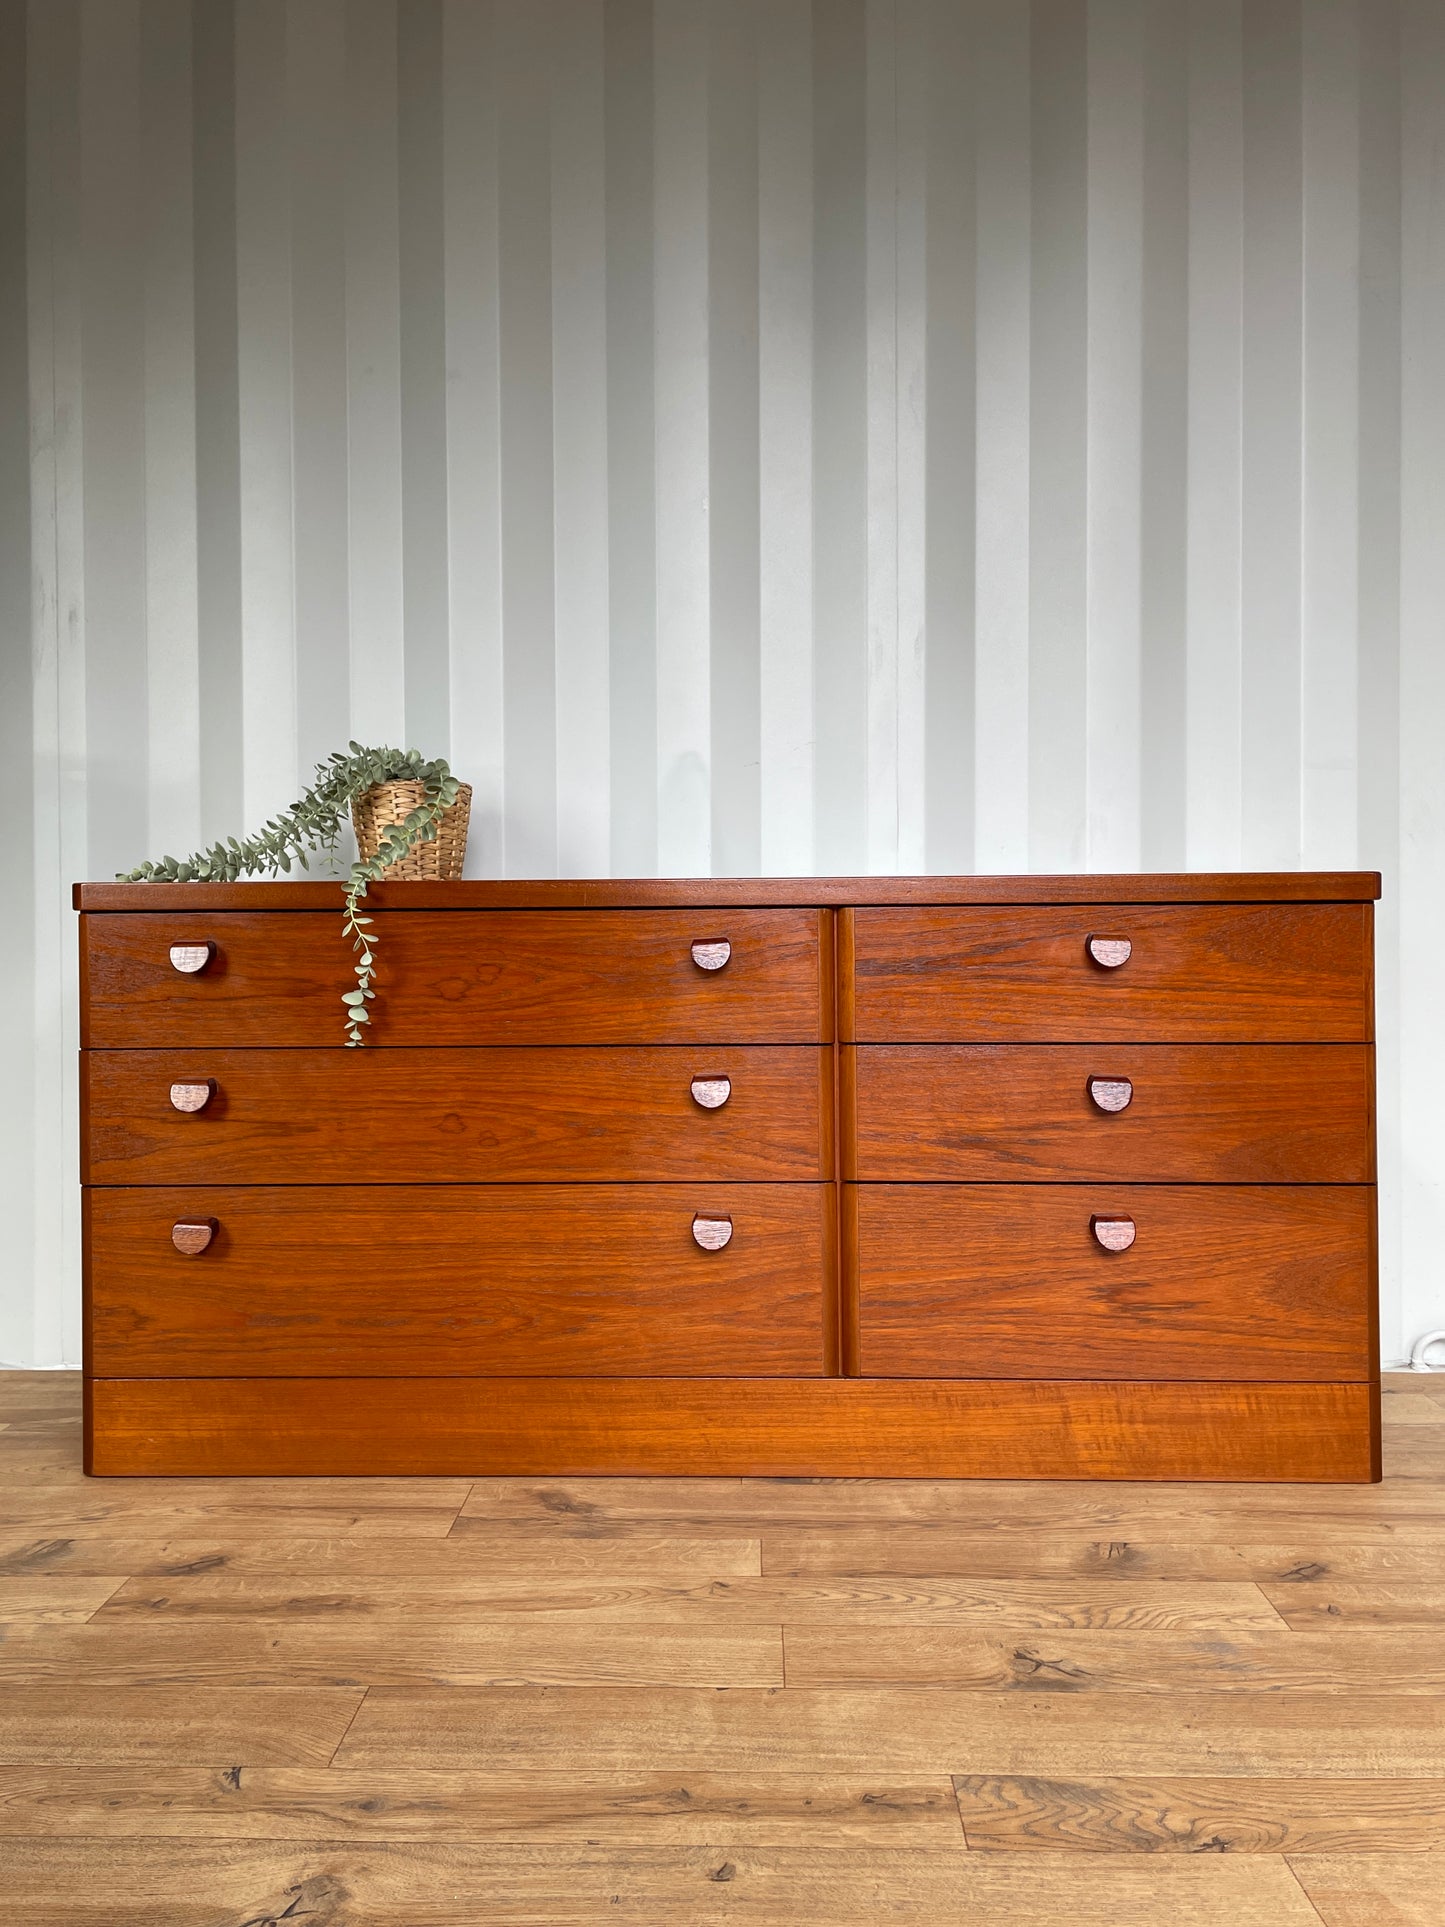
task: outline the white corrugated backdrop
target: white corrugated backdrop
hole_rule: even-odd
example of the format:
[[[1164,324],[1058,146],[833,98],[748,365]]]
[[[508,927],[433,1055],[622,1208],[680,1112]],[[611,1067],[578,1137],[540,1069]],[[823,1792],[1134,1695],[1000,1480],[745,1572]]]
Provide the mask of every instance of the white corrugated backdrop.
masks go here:
[[[477,786],[472,872],[507,875],[1356,866],[1385,871],[1379,959],[1386,1357],[1445,1310],[1445,9],[1438,0],[230,0],[226,0],[0,0],[0,1050],[0,1359],[46,1363],[78,1358],[73,881],[251,825],[291,799],[314,759],[353,735],[440,750]]]

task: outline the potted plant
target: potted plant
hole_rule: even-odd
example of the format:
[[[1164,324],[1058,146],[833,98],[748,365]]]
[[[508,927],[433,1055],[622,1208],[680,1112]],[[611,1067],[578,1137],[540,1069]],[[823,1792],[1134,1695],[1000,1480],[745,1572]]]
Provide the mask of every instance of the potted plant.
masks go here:
[[[356,984],[342,994],[348,1046],[361,1046],[370,1017],[365,1005],[373,1000],[377,935],[372,918],[359,912],[370,883],[384,879],[458,878],[462,875],[472,790],[454,777],[445,759],[424,760],[416,750],[367,748],[354,742],[316,767],[316,780],[292,806],[247,840],[228,839],[183,859],[167,856],[121,874],[120,880],[134,882],[234,882],[238,877],[291,871],[293,859],[309,869],[308,853],[322,852],[334,869],[343,819],[350,812],[360,852],[348,875],[344,891],[343,930],[352,943]]]

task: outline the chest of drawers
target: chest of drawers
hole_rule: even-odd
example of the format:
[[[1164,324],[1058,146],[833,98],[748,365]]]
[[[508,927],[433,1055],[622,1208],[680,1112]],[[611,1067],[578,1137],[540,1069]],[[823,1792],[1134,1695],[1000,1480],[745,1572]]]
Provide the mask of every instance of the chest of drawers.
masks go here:
[[[334,885],[81,885],[87,1465],[95,1474],[714,1474],[1367,1480],[1378,1476],[1371,935],[1373,875],[1278,875],[391,885],[374,892],[382,973],[368,1049],[340,1048],[339,994],[349,969]]]

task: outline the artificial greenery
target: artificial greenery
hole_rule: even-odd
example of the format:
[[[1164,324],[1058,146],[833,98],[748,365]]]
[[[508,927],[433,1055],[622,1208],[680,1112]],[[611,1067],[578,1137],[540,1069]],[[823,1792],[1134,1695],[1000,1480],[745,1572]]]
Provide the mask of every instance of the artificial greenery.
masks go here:
[[[371,1020],[365,1005],[374,999],[375,954],[378,940],[373,919],[359,913],[360,902],[389,865],[404,858],[418,842],[434,841],[441,817],[455,800],[460,786],[444,759],[425,761],[416,750],[366,748],[352,741],[347,753],[337,752],[317,767],[315,783],[288,809],[253,836],[238,842],[234,837],[184,859],[167,856],[122,874],[120,881],[231,882],[243,875],[290,873],[293,859],[309,869],[308,852],[322,852],[334,870],[340,834],[352,801],[376,785],[392,781],[418,781],[426,787],[424,801],[401,822],[386,826],[375,856],[353,863],[345,884],[343,926],[356,956],[356,986],[343,993],[348,1046],[364,1045],[363,1027]]]

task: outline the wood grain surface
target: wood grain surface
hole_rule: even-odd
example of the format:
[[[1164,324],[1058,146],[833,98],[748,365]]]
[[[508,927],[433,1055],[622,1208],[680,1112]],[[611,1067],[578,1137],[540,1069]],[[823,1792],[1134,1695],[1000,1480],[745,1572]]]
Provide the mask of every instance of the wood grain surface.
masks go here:
[[[25,1574],[14,1576],[0,1574],[0,1621],[12,1631],[24,1626],[87,1620],[118,1588],[114,1574],[90,1577]]]
[[[1277,1611],[1289,1626],[1297,1631],[1355,1629],[1428,1632],[1445,1624],[1445,1560],[1435,1573],[1372,1575],[1363,1580],[1347,1573],[1330,1573],[1303,1590],[1287,1581],[1276,1582],[1267,1589]]]
[[[687,1186],[315,1186],[95,1189],[87,1193],[91,1258],[91,1340],[94,1370],[108,1376],[311,1375],[809,1375],[825,1370],[834,1220],[831,1185],[697,1185]],[[186,1258],[172,1248],[170,1229],[176,1211],[214,1218],[219,1230],[199,1258]],[[699,1249],[691,1230],[697,1212],[731,1216],[733,1236],[718,1252]]]
[[[899,1920],[981,1927],[1385,1927],[1435,1927],[1445,1815],[1445,1666],[1438,1639],[1445,1449],[1443,1380],[1402,1375],[1385,1384],[1385,1484],[1334,1487],[727,1478],[84,1479],[76,1375],[0,1373],[0,1892],[27,1927],[257,1927],[287,1918],[329,1927],[617,1920],[817,1927]],[[1398,1622],[1408,1585],[1420,1624]]]
[[[131,1379],[96,1379],[92,1394],[91,1471],[103,1475],[544,1474],[631,1473],[867,1477],[1368,1480],[1378,1475],[1370,1437],[1373,1390],[1369,1385],[1114,1384],[1020,1381],[493,1379]]]
[[[685,910],[460,911],[376,915],[378,1000],[372,1007],[367,1045],[809,1043],[831,1038],[832,1000],[824,943],[832,917],[826,910],[734,909],[723,917]],[[91,1047],[333,1045],[352,960],[338,914],[186,911],[85,917],[82,922],[88,989],[82,1042]],[[216,953],[202,972],[183,977],[170,965],[170,943],[211,942]],[[727,936],[731,957],[720,970],[700,970],[690,955],[694,939]]]
[[[954,1782],[968,1844],[979,1850],[1170,1854],[1371,1852],[1438,1850],[1445,1846],[1445,1780],[1212,1777],[1059,1780],[986,1774],[957,1776]]]
[[[847,1185],[844,1207],[856,1217],[856,1232],[843,1243],[857,1252],[861,1368],[865,1375],[1032,1377],[1045,1354],[1056,1377],[1291,1380],[1368,1379],[1374,1371],[1374,1191],[1370,1186],[892,1185]],[[1104,1251],[1089,1230],[1095,1212],[1134,1218],[1136,1239],[1127,1250]]]
[[[177,1688],[154,1683],[143,1689],[112,1688],[100,1694],[77,1682],[30,1684],[7,1681],[0,1693],[0,1763],[11,1765],[34,1761],[50,1763],[146,1764],[161,1760],[226,1767],[239,1759],[261,1764],[326,1765],[362,1704],[364,1689],[353,1687],[287,1687],[262,1690]]]
[[[845,911],[854,971],[844,982],[839,1034],[863,1042],[1361,1042],[1373,1038],[1371,906],[1300,904],[1169,906],[1122,904],[1067,907],[951,908],[862,908]],[[1103,968],[1088,955],[1088,938],[1095,932],[1129,937],[1132,954],[1119,968]]]
[[[654,1773],[591,1775],[581,1763],[570,1773],[515,1770],[350,1771],[299,1767],[246,1767],[230,1773],[191,1767],[0,1767],[0,1836],[255,1840],[273,1843],[317,1839],[554,1842],[575,1849],[602,1838],[615,1845],[711,1844],[866,1846],[966,1851],[953,1784],[945,1774],[909,1779]]]
[[[1074,1583],[929,1575],[857,1577],[701,1573],[658,1580],[642,1574],[551,1576],[544,1597],[531,1573],[515,1576],[456,1561],[454,1570],[354,1575],[342,1584],[335,1573],[211,1571],[108,1581],[109,1593],[92,1598],[84,1614],[88,1630],[72,1650],[147,1638],[158,1652],[170,1641],[234,1632],[277,1634],[280,1625],[325,1623],[340,1636],[366,1639],[410,1616],[419,1642],[452,1636],[462,1620],[514,1627],[544,1622],[562,1628],[709,1626],[713,1631],[756,1625],[865,1635],[881,1626],[929,1626],[977,1639],[1024,1631],[1155,1632],[1181,1636],[1181,1650],[1206,1634],[1244,1640],[1241,1652],[1277,1653],[1281,1679],[1292,1662],[1320,1679],[1321,1637],[1294,1637],[1259,1585],[1246,1581],[1079,1578]],[[1341,1652],[1359,1668],[1362,1651],[1416,1650],[1421,1640],[1379,1641],[1358,1635],[1341,1639]],[[1445,1653],[1432,1660],[1409,1690],[1427,1692],[1445,1682]],[[7,1582],[8,1587],[98,1588],[98,1581],[50,1578]],[[32,1643],[26,1651],[47,1652],[54,1648]],[[887,1668],[889,1655],[878,1652],[875,1663]]]
[[[930,904],[1293,902],[1370,901],[1381,894],[1379,872],[1139,873],[940,877],[712,878],[678,879],[406,881],[375,885],[368,896],[378,909],[630,908]],[[73,885],[73,904],[77,910],[110,912],[239,909],[340,911],[340,879],[331,882],[295,880],[228,884],[84,882]]]
[[[348,1767],[480,1766],[504,1757],[519,1766],[556,1768],[581,1758],[597,1769],[632,1771],[641,1763],[681,1770],[703,1758],[712,1770],[857,1773],[861,1766],[897,1773],[970,1770],[959,1762],[991,1762],[991,1771],[1059,1777],[1177,1773],[1445,1778],[1445,1709],[1436,1699],[1379,1694],[1173,1693],[1165,1703],[1155,1696],[1062,1691],[945,1693],[903,1688],[788,1688],[782,1693],[606,1688],[521,1688],[507,1695],[474,1689],[376,1688],[369,1692],[335,1757]]]
[[[825,1535],[824,1542],[865,1529],[872,1543],[886,1525],[890,1542],[918,1553],[910,1571],[931,1570],[921,1546],[938,1546],[945,1555],[957,1536],[989,1535],[1002,1549],[1035,1550],[1039,1538],[1090,1536],[1106,1558],[1140,1541],[1266,1546],[1290,1564],[1278,1577],[1308,1586],[1339,1543],[1355,1552],[1432,1555],[1445,1540],[1445,1518],[1433,1492],[1394,1476],[1394,1427],[1389,1441],[1392,1472],[1384,1484],[1303,1485],[1219,1482],[1188,1492],[1169,1482],[1088,1483],[919,1477],[882,1481],[799,1481],[717,1477],[654,1480],[604,1476],[476,1478],[453,1531],[492,1530],[501,1519],[516,1529],[585,1534],[669,1528],[686,1532]],[[224,1496],[224,1480],[202,1489]],[[145,1487],[127,1483],[124,1493],[143,1492]],[[252,1493],[274,1489],[257,1481]]]
[[[299,1919],[308,1927],[475,1927],[484,1920],[546,1927],[607,1921],[682,1927],[725,1921],[765,1927],[876,1927],[880,1894],[886,1894],[889,1922],[967,1927],[1157,1927],[1319,1927],[1317,1917],[1282,1859],[1214,1860],[1203,1868],[1174,1861],[1100,1864],[1086,1884],[1071,1866],[1041,1859],[1000,1865],[986,1854],[852,1847],[631,1847],[473,1842],[355,1841],[343,1838],[289,1847],[251,1841],[176,1842],[158,1855],[147,1841],[10,1842],[9,1878],[36,1927],[252,1927]]]
[[[1374,1180],[1373,1048],[1358,1045],[1202,1046],[1107,1043],[1087,1046],[856,1046],[842,1050],[844,1176],[867,1181],[1068,1181],[1358,1184]],[[1126,1109],[1106,1115],[1088,1099],[1090,1077],[1130,1078],[1134,1096]]]
[[[1260,1539],[1257,1525],[1240,1531],[1243,1521],[1220,1522],[1219,1537],[1204,1539],[1138,1522],[1121,1529],[1116,1536],[1090,1536],[1055,1525],[1010,1532],[941,1524],[773,1526],[767,1530],[767,1571],[776,1574],[966,1574],[980,1579],[1013,1575],[1052,1579],[1081,1578],[1133,1581],[1143,1578],[1236,1581],[1246,1578],[1264,1587],[1271,1583],[1306,1593],[1345,1577],[1435,1579],[1443,1568],[1439,1543],[1411,1541],[1407,1526],[1397,1534],[1365,1543],[1362,1527],[1343,1539],[1314,1523],[1308,1542]],[[1239,1543],[1228,1543],[1230,1530],[1238,1531]]]
[[[833,1177],[831,1051],[819,1047],[692,1047],[366,1051],[225,1049],[89,1051],[82,1058],[88,1126],[85,1183],[170,1185],[401,1182],[488,1183],[538,1181],[665,1183],[670,1180],[814,1181]],[[169,1107],[172,1081],[214,1077],[218,1092],[202,1114],[184,1117]],[[727,1074],[734,1088],[728,1104],[710,1113],[693,1102],[689,1081],[698,1074]]]
[[[167,1616],[163,1625],[131,1619],[88,1625],[36,1627],[8,1639],[0,1655],[0,1693],[21,1686],[71,1683],[77,1690],[120,1690],[148,1685],[212,1687],[333,1687],[363,1676],[378,1684],[425,1686],[612,1685],[782,1687],[782,1640],[777,1624],[745,1623],[676,1626],[544,1621],[527,1614],[488,1619],[462,1601],[448,1613],[379,1612],[368,1616],[307,1617],[282,1608],[274,1623],[232,1615],[207,1621]]]
[[[1437,1927],[1441,1916],[1441,1892],[1438,1865],[1419,1850],[1420,1841],[1411,1842],[1415,1851],[1359,1855],[1358,1851],[1302,1856],[1294,1870],[1324,1927]]]
[[[1100,1630],[1051,1629],[988,1635],[958,1624],[915,1624],[905,1640],[880,1641],[876,1628],[853,1624],[813,1625],[791,1620],[785,1632],[785,1662],[789,1684],[813,1688],[907,1686],[937,1691],[1111,1692],[1125,1694],[1259,1693],[1328,1695],[1399,1693],[1434,1701],[1445,1695],[1445,1655],[1429,1651],[1426,1636],[1381,1640],[1364,1634],[1296,1636],[1278,1622],[1272,1628],[1216,1626],[1209,1634],[1188,1633],[1169,1626],[1149,1627],[1147,1601],[1137,1603],[1132,1628],[1153,1633],[1148,1640],[1119,1639],[1116,1632],[1130,1628],[1127,1600],[1122,1600],[1115,1623]],[[62,1629],[37,1643],[38,1652],[59,1646],[68,1653],[99,1636],[94,1627],[112,1608],[106,1607],[92,1626]]]
[[[459,1529],[456,1508],[447,1509],[445,1533],[423,1531],[417,1507],[417,1530],[387,1538],[348,1531],[344,1525],[318,1526],[312,1537],[304,1520],[279,1514],[263,1529],[251,1529],[233,1514],[177,1530],[173,1521],[92,1521],[77,1535],[47,1537],[8,1526],[0,1537],[0,1577],[48,1575],[89,1577],[127,1572],[146,1581],[264,1575],[279,1583],[299,1577],[312,1584],[411,1582],[422,1588],[448,1581],[463,1588],[481,1579],[525,1573],[528,1583],[548,1588],[552,1582],[633,1580],[697,1582],[760,1575],[761,1545],[756,1537],[631,1530],[584,1535]],[[146,1483],[154,1516],[163,1510],[154,1481]],[[80,1459],[72,1448],[67,1465],[73,1479]]]

